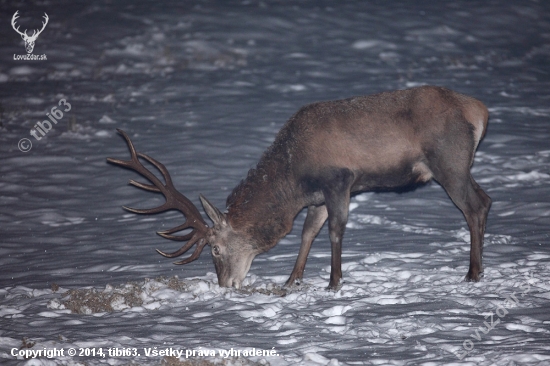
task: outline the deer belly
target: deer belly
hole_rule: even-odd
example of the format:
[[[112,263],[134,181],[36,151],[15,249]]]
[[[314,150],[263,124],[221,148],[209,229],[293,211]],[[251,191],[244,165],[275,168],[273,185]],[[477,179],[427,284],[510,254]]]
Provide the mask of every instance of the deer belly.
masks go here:
[[[425,183],[432,179],[433,175],[431,171],[425,163],[420,161],[420,162],[402,164],[394,167],[384,169],[363,171],[355,172],[356,178],[351,190],[352,192],[356,192],[370,190],[390,190],[402,188],[419,184]]]

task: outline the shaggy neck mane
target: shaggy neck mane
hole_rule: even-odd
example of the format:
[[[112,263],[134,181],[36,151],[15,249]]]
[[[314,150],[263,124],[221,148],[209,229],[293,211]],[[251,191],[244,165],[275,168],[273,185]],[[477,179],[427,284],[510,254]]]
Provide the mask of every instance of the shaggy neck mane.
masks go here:
[[[291,154],[288,150],[289,135],[282,130],[273,144],[263,155],[256,167],[250,170],[248,174],[232,192],[227,199],[228,220],[233,229],[246,232],[258,241],[259,249],[267,250],[274,246],[279,240],[291,230],[294,218],[301,207],[295,209],[297,203],[294,197],[294,181],[289,170]]]

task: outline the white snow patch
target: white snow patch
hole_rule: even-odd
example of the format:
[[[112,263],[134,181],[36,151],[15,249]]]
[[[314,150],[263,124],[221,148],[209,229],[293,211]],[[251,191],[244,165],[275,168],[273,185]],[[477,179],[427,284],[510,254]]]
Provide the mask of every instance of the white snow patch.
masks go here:
[[[395,44],[388,42],[380,40],[356,40],[351,46],[355,49],[362,50],[374,48],[379,48],[396,49],[397,47]]]
[[[111,118],[107,115],[103,115],[99,120],[98,122],[104,124],[113,124],[117,122]]]
[[[16,66],[18,67],[14,67],[10,70],[10,74],[16,76],[29,75],[33,74],[35,71],[35,69],[29,66]]]

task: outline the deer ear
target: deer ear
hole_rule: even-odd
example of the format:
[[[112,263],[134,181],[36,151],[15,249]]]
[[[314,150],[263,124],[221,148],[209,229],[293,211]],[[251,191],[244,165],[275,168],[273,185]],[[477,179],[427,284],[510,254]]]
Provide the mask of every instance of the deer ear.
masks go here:
[[[217,208],[208,201],[204,196],[200,195],[199,196],[202,204],[205,211],[208,216],[212,221],[214,224],[214,226],[226,226],[227,224],[226,216]]]

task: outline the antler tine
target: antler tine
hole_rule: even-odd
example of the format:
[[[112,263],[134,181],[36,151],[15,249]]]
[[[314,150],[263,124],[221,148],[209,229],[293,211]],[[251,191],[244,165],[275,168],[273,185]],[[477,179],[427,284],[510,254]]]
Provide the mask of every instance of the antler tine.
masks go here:
[[[192,255],[176,264],[184,264],[196,259],[200,254],[202,250],[207,243],[205,237],[208,227],[196,206],[186,197],[174,188],[170,174],[164,165],[151,157],[145,154],[137,152],[128,135],[121,129],[116,130],[122,135],[126,142],[130,151],[131,160],[124,160],[107,158],[107,161],[113,164],[121,166],[135,171],[153,184],[142,183],[131,179],[129,183],[134,186],[149,191],[158,192],[164,195],[166,202],[158,207],[147,209],[139,209],[122,206],[128,211],[140,214],[150,214],[164,212],[172,209],[177,210],[184,214],[186,221],[182,224],[169,230],[156,232],[161,236],[168,239],[182,241],[188,241],[184,246],[172,253],[165,253],[157,249],[157,252],[166,257],[172,258],[183,254],[199,241],[199,244]],[[152,172],[142,164],[139,157],[147,161],[160,171],[164,179],[164,183]],[[171,235],[175,233],[186,229],[193,229],[185,235]]]
[[[175,189],[173,185],[171,177],[167,169],[164,165],[153,158],[145,154],[141,153],[137,153],[138,156],[146,160],[157,168],[162,174],[166,182],[166,187],[174,188],[169,191],[174,194],[176,200],[180,203],[184,205],[186,212],[189,212],[191,217],[196,218],[198,217],[203,224],[206,225],[206,222],[202,218],[200,213],[196,207],[190,200]],[[139,187],[148,190],[151,186],[144,184],[140,184]]]
[[[164,165],[152,158],[147,155],[141,153],[137,153],[137,156],[145,159],[152,163],[155,167],[161,171],[167,184],[171,184],[171,177],[166,169]],[[130,180],[129,183],[130,184],[142,189],[155,192],[161,192],[156,186],[135,181],[136,180]],[[161,166],[165,169],[160,169]]]
[[[144,154],[139,154],[137,153],[133,144],[127,134],[122,129],[116,129],[125,139],[129,148],[131,156],[131,160],[123,160],[110,158],[106,158],[108,162],[134,170],[149,180],[153,185],[141,183],[131,180],[136,183],[129,183],[140,188],[153,191],[159,192],[164,194],[168,204],[169,199],[173,197],[169,190],[171,188],[175,190],[171,181],[169,174],[164,166],[155,160]],[[166,180],[166,186],[150,171],[142,165],[137,156],[143,157],[154,165],[160,170]]]
[[[130,184],[137,187],[148,191],[159,192],[161,191],[153,185],[151,185],[135,181],[136,180],[130,180],[129,183]]]
[[[157,234],[163,237],[171,240],[182,241],[188,240],[192,237],[194,233],[193,231],[188,234],[180,236],[172,235],[171,234],[187,229],[191,228],[193,227],[191,223],[185,222],[185,223],[174,228],[162,231],[158,231]]]
[[[176,257],[183,254],[189,250],[195,243],[204,238],[194,235],[197,233],[193,233],[193,236],[190,241],[176,251],[171,253],[166,253],[157,249],[156,250],[158,253],[165,257],[170,258]]]
[[[11,21],[12,27],[15,31],[21,35],[23,35],[24,33],[20,31],[19,32],[19,27],[18,25],[16,29],[16,21],[20,16],[18,14],[18,9],[14,14]],[[26,35],[26,29],[25,31],[25,35]]]
[[[179,265],[183,265],[189,263],[193,261],[199,257],[204,247],[207,243],[204,239],[197,246],[197,247],[191,256],[183,260],[176,262],[174,262],[174,264]]]
[[[45,15],[42,17],[45,18],[45,22],[42,22],[43,26],[41,30],[39,31],[37,31],[36,38],[39,34],[43,33],[42,32],[45,28],[48,23],[49,19],[49,18],[45,12]],[[34,34],[33,35],[34,37]]]
[[[139,209],[126,206],[121,206],[126,210],[134,213],[141,214],[154,214],[164,212],[172,208],[171,206],[166,204],[164,204],[158,207],[147,209]]]
[[[187,234],[181,236],[173,235],[168,234],[167,231],[165,232],[157,232],[158,235],[163,237],[164,238],[176,241],[186,241],[192,238],[195,233],[193,232],[191,232]]]

